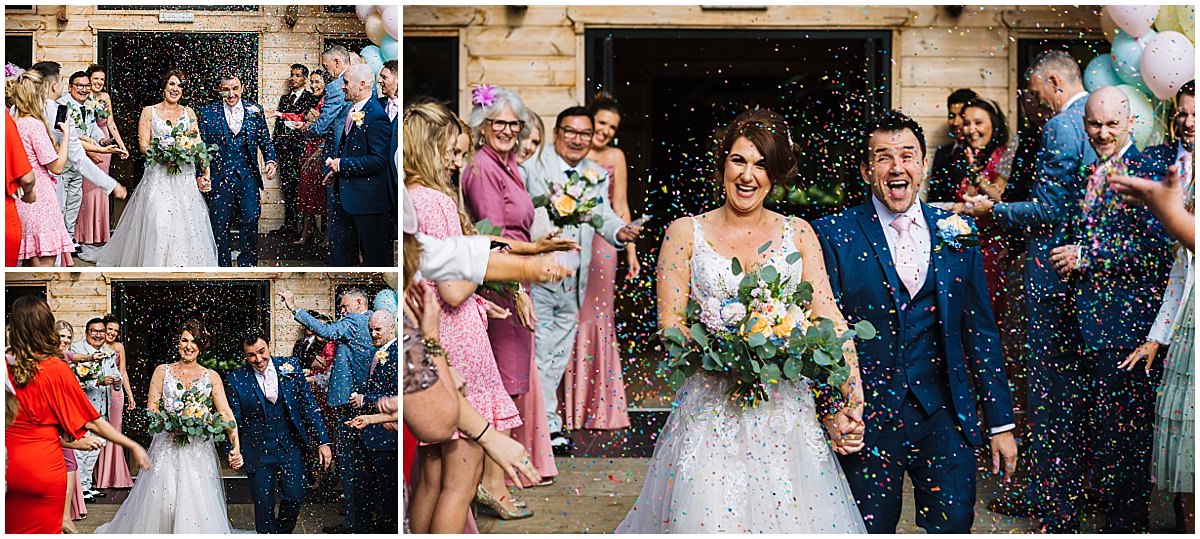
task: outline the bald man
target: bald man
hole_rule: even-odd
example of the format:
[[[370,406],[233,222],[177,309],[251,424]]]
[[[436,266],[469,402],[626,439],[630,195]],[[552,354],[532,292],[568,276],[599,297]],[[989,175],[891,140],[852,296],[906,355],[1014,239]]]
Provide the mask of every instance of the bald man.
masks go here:
[[[1072,243],[1052,249],[1048,260],[1056,273],[1072,286],[1069,297],[1082,346],[1082,362],[1054,373],[1048,390],[1062,396],[1063,410],[1051,416],[1054,422],[1039,427],[1057,434],[1041,456],[1059,463],[1057,473],[1048,485],[1044,524],[1051,533],[1078,532],[1084,479],[1090,475],[1108,511],[1103,533],[1139,533],[1147,530],[1149,497],[1151,489],[1150,462],[1156,382],[1162,376],[1157,364],[1149,376],[1140,368],[1131,371],[1117,367],[1142,342],[1157,314],[1171,259],[1171,240],[1151,213],[1144,207],[1122,204],[1120,195],[1108,188],[1107,176],[1121,173],[1160,180],[1167,164],[1139,152],[1131,135],[1132,121],[1128,97],[1116,87],[1104,87],[1090,95],[1085,105],[1084,126],[1087,139],[1098,160],[1081,171],[1083,191],[1082,211],[1071,222]],[[1089,460],[1095,473],[1087,473]]]
[[[385,533],[398,533],[398,504],[396,492],[399,487],[398,467],[398,432],[381,424],[371,424],[363,428],[362,437],[366,452],[364,466],[365,485],[355,491],[357,511],[362,517],[362,526],[368,526],[372,520],[370,515],[374,513],[374,525],[371,529]],[[375,310],[369,319],[368,325],[373,343],[377,350],[370,364],[370,372],[363,386],[363,395],[355,395],[352,400],[359,405],[359,414],[377,414],[379,401],[398,395],[398,348],[396,336],[397,313],[384,310]]]

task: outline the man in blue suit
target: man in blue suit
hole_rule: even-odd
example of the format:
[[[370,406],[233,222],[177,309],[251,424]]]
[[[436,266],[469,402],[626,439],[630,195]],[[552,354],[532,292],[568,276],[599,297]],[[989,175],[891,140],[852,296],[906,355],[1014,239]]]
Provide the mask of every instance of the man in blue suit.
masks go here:
[[[398,501],[396,496],[398,485],[398,431],[386,428],[383,423],[396,424],[394,418],[390,421],[365,423],[364,419],[371,418],[377,421],[384,418],[383,414],[374,413],[380,400],[384,398],[397,395],[398,367],[398,349],[396,335],[396,313],[378,309],[370,316],[369,327],[373,344],[377,349],[371,361],[369,375],[360,394],[353,394],[352,399],[362,415],[352,420],[352,425],[362,429],[363,442],[368,454],[366,465],[367,486],[357,490],[360,515],[366,516],[373,507],[376,517],[376,525],[373,530],[385,533],[396,533],[398,529]]]
[[[240,251],[237,261],[239,267],[255,267],[258,261],[258,233],[260,210],[260,191],[264,187],[258,164],[258,151],[262,153],[265,163],[264,174],[271,179],[276,173],[275,151],[261,106],[242,101],[243,86],[236,75],[227,73],[222,76],[220,87],[222,101],[201,108],[198,120],[200,134],[205,143],[218,145],[219,149],[213,157],[211,165],[212,188],[208,195],[210,218],[217,246],[219,265],[231,266],[231,225],[235,208],[239,216]]]
[[[391,175],[393,182],[398,184],[398,174],[395,156],[397,155],[399,134],[399,122],[401,107],[398,98],[398,61],[393,59],[384,63],[379,75],[381,91],[378,100],[391,121],[391,144],[389,156]]]
[[[325,528],[326,533],[368,532],[359,528],[360,518],[354,502],[356,489],[365,482],[363,465],[365,457],[362,433],[345,423],[357,415],[351,400],[352,393],[360,390],[367,377],[371,360],[375,352],[368,328],[370,313],[366,294],[357,288],[345,292],[338,298],[338,312],[342,317],[331,323],[320,322],[305,310],[296,307],[294,296],[290,290],[283,289],[279,293],[295,320],[322,338],[337,343],[334,362],[331,368],[327,402],[332,408],[339,422],[336,429],[337,439],[337,460],[343,483],[344,506],[347,513],[342,524]]]
[[[318,406],[310,390],[299,361],[290,357],[272,357],[268,337],[263,332],[252,332],[241,342],[247,365],[227,374],[228,399],[238,425],[242,451],[241,462],[231,461],[231,466],[243,468],[250,479],[254,506],[256,532],[260,534],[293,534],[305,493],[305,454],[308,447],[317,446],[320,463],[326,470],[332,462],[329,438]],[[276,496],[281,499],[276,513]]]
[[[1045,487],[1060,478],[1053,455],[1065,447],[1058,437],[1054,426],[1071,420],[1063,411],[1071,408],[1076,397],[1066,391],[1082,361],[1080,341],[1068,284],[1055,273],[1049,258],[1051,250],[1069,242],[1069,224],[1077,213],[1084,191],[1079,171],[1096,160],[1095,152],[1087,142],[1083,121],[1087,93],[1083,87],[1079,66],[1071,56],[1060,50],[1051,50],[1036,58],[1026,72],[1029,91],[1058,113],[1044,125],[1037,165],[1038,172],[1029,201],[1006,203],[979,197],[973,199],[963,213],[976,217],[991,214],[1006,229],[1023,231],[1026,241],[1025,275],[1028,345],[1026,350],[1027,404],[1030,437],[1028,486],[1025,495],[1026,506],[1038,513],[1051,503]]]
[[[389,225],[388,215],[395,213],[398,199],[395,184],[390,177],[392,123],[380,105],[372,96],[375,78],[369,65],[357,64],[348,68],[343,76],[347,101],[352,103],[346,118],[337,157],[326,160],[330,170],[325,179],[333,184],[333,197],[330,201],[330,211],[337,217],[330,220],[331,266],[358,266],[360,254],[364,267],[394,267],[391,244],[396,238],[394,222]]]
[[[1016,450],[1010,390],[1006,379],[997,326],[991,312],[980,250],[965,240],[974,227],[960,217],[917,201],[926,168],[926,144],[920,124],[897,112],[887,112],[867,124],[861,174],[872,192],[869,202],[812,223],[821,244],[832,290],[848,322],[868,320],[879,330],[880,338],[860,343],[857,351],[864,390],[865,451],[839,457],[869,533],[894,533],[901,514],[903,477],[907,472],[914,485],[918,525],[930,532],[969,533],[974,519],[976,449],[989,435],[994,472],[1010,477],[1015,470]]]
[[[1056,478],[1045,486],[1050,507],[1042,522],[1052,532],[1078,532],[1081,495],[1088,472],[1086,456],[1092,458],[1094,484],[1107,508],[1103,533],[1138,533],[1147,531],[1151,488],[1150,465],[1156,386],[1162,371],[1141,372],[1122,369],[1118,365],[1144,341],[1161,305],[1173,244],[1155,217],[1143,206],[1120,203],[1121,196],[1108,188],[1107,177],[1115,174],[1145,177],[1159,181],[1168,163],[1140,154],[1131,137],[1132,120],[1127,96],[1116,87],[1103,87],[1091,95],[1086,103],[1084,123],[1089,142],[1098,160],[1079,174],[1085,184],[1082,210],[1072,221],[1073,242],[1052,249],[1049,259],[1055,271],[1073,285],[1073,294],[1066,300],[1074,305],[1075,324],[1083,347],[1083,362],[1067,377],[1056,381],[1055,389],[1076,397],[1065,401],[1064,420],[1051,426],[1059,449],[1054,455]]]

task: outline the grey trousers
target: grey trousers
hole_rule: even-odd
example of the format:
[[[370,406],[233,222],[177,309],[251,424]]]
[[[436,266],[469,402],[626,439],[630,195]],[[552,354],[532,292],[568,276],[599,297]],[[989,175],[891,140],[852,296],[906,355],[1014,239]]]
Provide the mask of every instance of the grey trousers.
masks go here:
[[[73,168],[66,168],[60,178],[60,183],[63,184],[65,192],[65,199],[63,211],[65,223],[68,233],[73,239],[75,236],[75,229],[81,205],[82,195],[82,185],[84,180],[81,174]]]
[[[535,329],[535,358],[544,399],[549,432],[558,432],[562,430],[562,418],[557,414],[558,406],[557,391],[574,350],[578,325],[579,305],[576,278],[572,277],[558,283],[548,284],[533,284],[531,294],[538,322]]]
[[[101,450],[88,451],[74,450],[77,463],[78,471],[82,490],[85,491],[92,489],[94,470]]]

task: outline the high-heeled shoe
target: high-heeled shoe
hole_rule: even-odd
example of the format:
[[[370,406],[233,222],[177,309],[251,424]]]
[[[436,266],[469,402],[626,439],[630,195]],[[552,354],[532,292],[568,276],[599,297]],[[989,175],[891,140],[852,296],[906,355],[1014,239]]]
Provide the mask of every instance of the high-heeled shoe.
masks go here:
[[[477,487],[475,499],[476,502],[490,509],[499,516],[500,520],[514,520],[528,518],[533,516],[533,512],[527,508],[522,508],[518,507],[516,511],[507,511],[497,499],[480,484]]]

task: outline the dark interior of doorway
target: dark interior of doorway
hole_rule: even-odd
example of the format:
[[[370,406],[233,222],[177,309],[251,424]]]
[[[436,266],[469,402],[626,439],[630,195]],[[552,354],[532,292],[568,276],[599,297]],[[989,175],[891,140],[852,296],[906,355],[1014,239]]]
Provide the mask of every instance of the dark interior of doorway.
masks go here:
[[[626,154],[629,165],[628,195],[634,215],[645,213],[652,217],[646,232],[638,243],[643,275],[637,283],[626,282],[623,256],[616,312],[631,407],[667,402],[666,386],[653,374],[660,355],[653,316],[632,316],[628,313],[655,313],[652,280],[657,248],[667,225],[676,218],[711,210],[719,204],[721,188],[710,180],[713,172],[712,152],[723,129],[741,112],[761,106],[783,114],[792,126],[792,138],[803,148],[795,193],[774,199],[769,206],[784,213],[813,219],[866,200],[858,179],[856,155],[857,131],[868,116],[891,107],[891,33],[881,31],[595,30],[586,32],[588,93],[603,89],[614,94],[624,114],[617,142]]]

